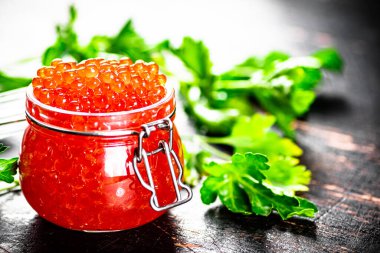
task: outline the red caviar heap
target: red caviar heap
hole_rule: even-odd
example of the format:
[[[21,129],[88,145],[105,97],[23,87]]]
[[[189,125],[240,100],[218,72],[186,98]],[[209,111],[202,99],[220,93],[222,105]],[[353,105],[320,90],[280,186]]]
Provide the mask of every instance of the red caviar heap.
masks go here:
[[[37,72],[37,77],[33,79],[32,84],[35,97],[40,101],[45,104],[71,111],[90,112],[104,112],[127,111],[148,106],[159,101],[165,96],[166,92],[164,85],[166,82],[166,77],[162,74],[160,74],[158,65],[154,63],[146,63],[140,60],[133,63],[131,59],[127,58],[123,58],[119,60],[106,60],[97,58],[83,61],[79,63],[73,62],[64,62],[60,59],[56,59],[52,61],[50,66],[40,68]]]

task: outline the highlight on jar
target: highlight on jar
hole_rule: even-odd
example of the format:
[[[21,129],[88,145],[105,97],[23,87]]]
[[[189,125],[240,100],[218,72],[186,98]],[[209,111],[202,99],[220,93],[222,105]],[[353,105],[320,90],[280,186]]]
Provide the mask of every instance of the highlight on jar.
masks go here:
[[[57,225],[70,229],[92,232],[125,230],[143,225],[157,218],[170,208],[184,203],[192,199],[192,190],[182,182],[183,166],[183,152],[180,138],[174,122],[176,105],[174,89],[166,84],[166,77],[160,73],[157,64],[140,61],[132,62],[128,57],[117,60],[106,60],[97,58],[79,62],[64,62],[59,59],[54,60],[50,66],[41,68],[27,90],[26,115],[29,124],[23,136],[20,158],[20,184],[25,197],[34,210],[43,218]]]

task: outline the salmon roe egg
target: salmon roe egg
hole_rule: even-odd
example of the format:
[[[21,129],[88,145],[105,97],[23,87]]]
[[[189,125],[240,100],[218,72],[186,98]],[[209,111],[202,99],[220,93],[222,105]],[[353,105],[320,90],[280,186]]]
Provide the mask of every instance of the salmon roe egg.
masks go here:
[[[37,72],[37,76],[32,81],[33,90],[35,97],[41,102],[59,108],[72,111],[91,112],[97,113],[102,112],[129,111],[151,105],[161,100],[166,94],[166,90],[164,86],[166,82],[166,76],[159,73],[159,66],[155,63],[149,63],[139,60],[134,63],[131,59],[125,57],[118,60],[105,60],[101,58],[88,59],[79,63],[73,62],[64,62],[60,59],[56,59],[52,61],[50,66],[40,68]]]

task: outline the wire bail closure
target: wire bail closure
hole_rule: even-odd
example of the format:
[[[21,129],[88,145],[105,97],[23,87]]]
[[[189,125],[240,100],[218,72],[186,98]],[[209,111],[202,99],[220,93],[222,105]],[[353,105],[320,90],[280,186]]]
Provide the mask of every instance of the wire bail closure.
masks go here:
[[[169,117],[142,125],[142,130],[138,135],[138,146],[135,150],[133,161],[133,167],[138,178],[143,187],[150,191],[152,194],[150,198],[150,206],[156,211],[163,211],[187,202],[192,198],[192,191],[189,186],[183,184],[181,180],[183,173],[183,168],[176,153],[173,149],[173,124]],[[167,159],[176,195],[176,200],[172,203],[164,206],[160,206],[157,198],[155,186],[152,175],[148,157],[158,153],[163,152]],[[152,151],[147,152],[143,147],[143,143],[144,139],[149,138],[152,132],[156,131],[158,130],[166,130],[169,135],[168,142],[164,140],[160,140],[158,144],[158,148]],[[145,167],[149,183],[145,182],[138,168],[137,164],[143,162]],[[173,157],[179,172],[178,177],[176,176],[172,160]],[[184,196],[181,193],[181,189],[186,191],[188,195]]]
[[[176,153],[175,152],[172,147],[173,141],[173,124],[170,118],[174,115],[174,111],[166,118],[155,121],[142,125],[142,131],[129,130],[101,131],[79,131],[56,126],[38,120],[27,111],[25,116],[37,125],[53,131],[57,131],[62,133],[86,136],[104,137],[117,136],[132,136],[130,135],[138,136],[138,146],[135,150],[135,153],[133,159],[133,168],[142,186],[151,192],[150,205],[156,211],[163,211],[187,202],[192,198],[192,192],[189,186],[183,184],[181,180],[183,173],[183,168]],[[148,157],[156,154],[163,151],[167,159],[172,179],[176,194],[176,201],[170,204],[163,206],[159,205],[156,193]],[[159,130],[167,131],[169,135],[168,142],[164,140],[160,140],[158,144],[158,148],[152,151],[148,152],[143,149],[143,140],[150,137],[151,132]],[[146,183],[142,177],[137,165],[137,163],[140,163],[144,162],[149,183]],[[174,167],[172,163],[172,158],[174,158],[175,163],[179,171],[178,177],[176,177]],[[181,188],[187,192],[187,196],[183,197],[181,193]]]

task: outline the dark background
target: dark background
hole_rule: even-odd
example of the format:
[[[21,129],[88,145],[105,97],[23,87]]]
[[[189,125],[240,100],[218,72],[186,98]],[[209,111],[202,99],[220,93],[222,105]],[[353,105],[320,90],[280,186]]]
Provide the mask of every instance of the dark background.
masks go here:
[[[380,182],[379,178],[380,160],[379,145],[380,71],[379,7],[376,1],[361,1],[327,0],[309,1],[301,0],[265,1],[270,8],[261,9],[263,1],[238,1],[251,8],[246,13],[251,12],[259,17],[256,21],[253,16],[247,20],[257,23],[238,26],[234,29],[243,29],[242,34],[253,33],[244,37],[252,42],[252,47],[266,50],[265,44],[296,54],[305,54],[324,46],[336,46],[342,54],[346,64],[343,75],[328,75],[309,114],[298,123],[298,142],[304,150],[302,161],[313,173],[310,191],[303,195],[316,203],[320,210],[315,219],[293,218],[283,222],[278,215],[273,214],[268,217],[244,216],[231,213],[217,204],[207,207],[200,202],[198,187],[194,190],[195,196],[190,203],[174,209],[155,221],[140,228],[127,231],[104,234],[90,234],[62,229],[39,218],[26,202],[20,192],[0,195],[0,252],[193,252],[380,252]],[[221,46],[231,54],[243,54],[236,48],[237,38],[227,38]],[[14,148],[6,156],[15,156],[22,135],[2,140]],[[230,1],[223,1],[224,8],[230,7],[231,13],[240,10]],[[217,59],[224,55],[215,49],[213,56]],[[216,44],[211,37],[204,36],[212,45]],[[214,37],[223,36],[216,29]],[[13,38],[6,37],[4,44]],[[212,1],[216,10],[218,2]],[[275,36],[280,30],[282,35]]]

